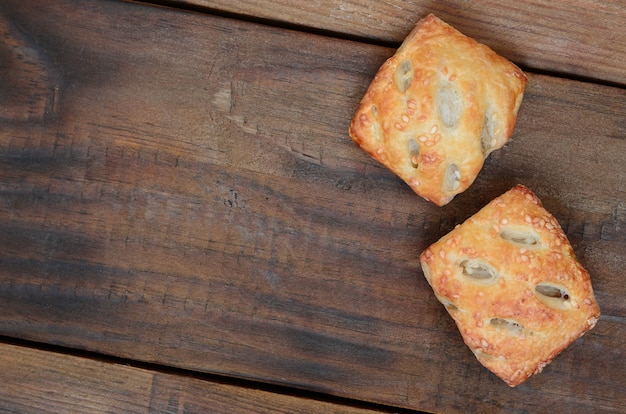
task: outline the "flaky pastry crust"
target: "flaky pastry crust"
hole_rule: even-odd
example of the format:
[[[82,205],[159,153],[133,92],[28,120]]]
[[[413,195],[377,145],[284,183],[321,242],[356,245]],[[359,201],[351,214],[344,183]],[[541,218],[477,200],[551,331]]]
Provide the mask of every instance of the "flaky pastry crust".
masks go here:
[[[439,301],[443,303],[461,332],[464,341],[482,364],[511,386],[516,386],[534,374],[539,372],[573,341],[595,326],[601,312],[594,296],[589,273],[578,263],[571,246],[556,219],[542,207],[540,200],[526,187],[519,185],[494,200],[473,216],[424,251],[420,257],[424,274]]]
[[[350,136],[360,147],[404,180],[416,193],[440,206],[448,203],[457,194],[467,189],[475,179],[482,167],[486,156],[506,143],[513,131],[527,81],[526,77],[519,68],[487,47],[464,35],[433,15],[429,15],[417,24],[394,55],[382,65],[361,101],[350,127]]]

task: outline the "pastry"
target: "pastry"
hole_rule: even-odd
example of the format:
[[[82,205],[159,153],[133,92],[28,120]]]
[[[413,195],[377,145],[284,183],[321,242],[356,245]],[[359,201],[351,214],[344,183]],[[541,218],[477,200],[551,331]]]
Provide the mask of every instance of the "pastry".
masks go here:
[[[467,189],[475,179],[489,153],[502,147],[508,140],[513,130],[527,80],[523,72],[516,66],[487,47],[464,35],[431,14],[417,24],[394,55],[382,65],[361,101],[350,126],[350,136],[360,147],[404,180],[416,193],[440,206],[447,204],[457,194]]]
[[[425,250],[421,256],[423,272],[438,299],[445,307],[454,320],[465,342],[482,364],[511,386],[516,386],[544,368],[558,354],[576,339],[595,326],[600,314],[593,292],[589,274],[579,263],[565,234],[554,217],[542,207],[540,200],[526,187],[519,185],[494,200],[473,216]]]

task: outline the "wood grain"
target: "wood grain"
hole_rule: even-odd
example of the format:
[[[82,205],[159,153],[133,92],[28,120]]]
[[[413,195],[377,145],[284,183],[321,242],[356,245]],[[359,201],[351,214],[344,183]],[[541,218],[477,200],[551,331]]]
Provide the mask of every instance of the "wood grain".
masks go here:
[[[134,413],[249,413],[269,412],[276,413],[310,413],[367,414],[381,411],[343,405],[334,403],[211,381],[199,378],[135,367],[77,356],[73,356],[8,344],[0,344],[0,379],[3,385],[0,389],[0,404],[3,412],[21,412],[53,413],[66,412],[95,413],[113,412]]]
[[[350,119],[371,78],[392,49],[204,15],[115,1],[1,2],[0,21],[6,28],[8,73],[22,73],[25,79],[1,86],[11,97],[0,109],[0,334],[189,369],[257,380],[402,407],[444,412],[487,411],[528,412],[554,406],[557,412],[623,411],[626,376],[623,366],[626,334],[625,232],[626,216],[626,124],[623,89],[529,74],[529,87],[511,144],[491,156],[474,186],[441,209],[416,197],[404,184],[358,149],[346,136]],[[519,182],[530,186],[562,223],[582,263],[589,269],[603,314],[598,326],[567,350],[541,373],[513,391],[478,364],[423,278],[417,261],[421,251],[493,198]]]
[[[470,2],[449,0],[436,2],[428,1],[324,0],[314,1],[270,0],[243,0],[234,2],[229,0],[147,0],[153,3],[169,4],[175,7],[194,6],[218,12],[225,12],[256,20],[263,19],[292,26],[297,25],[330,34],[355,37],[372,41],[399,44],[421,18],[432,12],[466,34],[488,45],[501,54],[527,68],[579,76],[626,85],[626,38],[621,28],[626,27],[626,14],[623,2],[611,0],[590,2],[583,0],[574,0],[550,2],[537,0],[520,2],[513,0],[495,2],[489,1]]]

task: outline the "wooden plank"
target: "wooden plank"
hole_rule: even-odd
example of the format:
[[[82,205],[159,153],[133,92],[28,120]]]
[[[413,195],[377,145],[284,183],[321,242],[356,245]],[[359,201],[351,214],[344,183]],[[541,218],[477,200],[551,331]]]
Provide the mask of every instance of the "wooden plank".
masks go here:
[[[136,413],[247,413],[269,412],[278,413],[341,413],[366,414],[380,411],[274,392],[212,381],[191,376],[179,375],[83,357],[69,355],[0,343],[0,380],[3,385],[0,389],[0,404],[3,412],[21,412],[54,413],[65,412],[96,413],[113,412]]]
[[[564,412],[623,411],[626,380],[623,368],[626,314],[624,275],[626,206],[624,162],[626,157],[624,89],[531,75],[513,142],[490,157],[476,184],[444,209],[432,206],[410,192],[398,179],[356,148],[346,136],[350,118],[376,69],[393,50],[221,18],[115,2],[50,1],[1,3],[0,20],[6,29],[8,73],[24,73],[17,85],[29,85],[25,96],[16,91],[14,83],[1,85],[11,98],[0,106],[0,253],[0,333],[145,361],[287,385],[362,400],[430,411],[465,412],[468,406],[478,411],[526,412],[556,406]],[[564,226],[578,255],[591,274],[603,314],[598,326],[561,355],[545,372],[512,391],[477,363],[421,275],[417,258],[423,249],[498,194],[520,182],[533,188]]]
[[[522,2],[514,0],[495,2],[424,1],[328,0],[309,1],[275,0],[242,0],[234,2],[229,0],[147,0],[152,3],[162,3],[182,7],[198,7],[254,19],[263,19],[292,26],[297,25],[329,33],[397,44],[402,41],[419,19],[430,13],[434,13],[464,33],[486,44],[523,67],[608,81],[626,85],[626,39],[622,28],[626,27],[626,14],[623,1],[598,1],[574,0],[549,2],[536,0]]]

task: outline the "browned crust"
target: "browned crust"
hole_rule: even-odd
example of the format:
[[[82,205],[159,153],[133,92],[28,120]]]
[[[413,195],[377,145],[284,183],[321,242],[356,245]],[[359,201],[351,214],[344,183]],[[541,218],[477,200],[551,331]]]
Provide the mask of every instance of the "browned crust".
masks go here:
[[[464,35],[431,14],[417,24],[394,55],[382,65],[358,107],[350,127],[350,136],[361,148],[404,180],[416,193],[438,205],[445,205],[457,194],[467,189],[477,176],[487,155],[505,144],[513,131],[527,78],[519,68],[487,47]],[[444,90],[463,100],[458,108],[462,113],[453,127],[445,124],[438,100],[446,98]],[[459,168],[460,180],[453,188],[446,188],[444,181],[445,171],[453,163]],[[481,137],[488,117],[491,124],[488,149],[481,146]],[[419,145],[419,156],[415,157],[413,166],[408,142],[412,138]],[[410,61],[410,70],[403,79],[401,73],[408,65]]]
[[[594,296],[589,274],[579,263],[563,231],[554,217],[543,208],[538,198],[527,188],[520,185],[497,198],[461,225],[425,250],[420,257],[424,273],[438,299],[444,304],[456,323],[465,341],[481,363],[511,386],[516,386],[539,371],[572,342],[594,326],[601,313]],[[498,275],[493,284],[484,285],[476,282],[463,273],[465,260],[478,260],[490,264]],[[534,292],[538,283],[561,287],[567,294],[567,299],[559,299],[550,306],[541,301],[542,296]],[[512,231],[538,236],[538,244],[524,247],[503,238],[510,237]],[[502,320],[519,324],[502,326]]]

